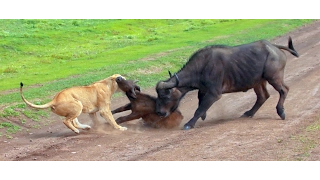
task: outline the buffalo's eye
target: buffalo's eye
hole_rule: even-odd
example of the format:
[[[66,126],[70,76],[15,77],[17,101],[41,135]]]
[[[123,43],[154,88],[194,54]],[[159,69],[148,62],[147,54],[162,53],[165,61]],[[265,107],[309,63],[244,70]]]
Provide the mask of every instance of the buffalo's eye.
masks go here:
[[[158,93],[158,97],[162,99],[166,99],[170,98],[171,92],[171,90],[167,89],[163,90],[159,90]]]
[[[167,94],[168,96],[171,92],[171,90],[167,89],[165,91],[166,96]]]

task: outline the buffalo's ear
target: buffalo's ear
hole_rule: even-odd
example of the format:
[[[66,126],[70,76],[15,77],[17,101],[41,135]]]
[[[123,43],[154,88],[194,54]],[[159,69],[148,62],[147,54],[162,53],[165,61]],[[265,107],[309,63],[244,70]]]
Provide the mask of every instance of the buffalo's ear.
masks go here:
[[[136,99],[136,94],[134,88],[130,89],[132,90],[126,92],[126,94],[129,98],[130,97],[134,99]]]

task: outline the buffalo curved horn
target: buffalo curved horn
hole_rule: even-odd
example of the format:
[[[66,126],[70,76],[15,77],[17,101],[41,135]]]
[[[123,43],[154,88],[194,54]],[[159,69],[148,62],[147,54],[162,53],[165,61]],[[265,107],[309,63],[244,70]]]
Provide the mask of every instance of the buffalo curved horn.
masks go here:
[[[172,81],[171,79],[167,82],[162,81],[158,82],[157,87],[156,85],[156,89],[170,89],[174,87],[178,86],[179,82],[179,79],[177,74],[175,72],[174,77],[175,75],[175,81]]]
[[[174,86],[178,86],[179,84],[179,79],[176,73],[174,75],[176,79],[176,85]]]
[[[171,79],[172,75],[169,69],[168,72]]]

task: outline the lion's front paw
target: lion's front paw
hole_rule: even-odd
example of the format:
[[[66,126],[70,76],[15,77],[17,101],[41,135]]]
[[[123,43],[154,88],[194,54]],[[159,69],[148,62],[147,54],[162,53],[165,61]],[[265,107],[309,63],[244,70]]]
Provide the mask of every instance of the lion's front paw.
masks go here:
[[[77,134],[79,134],[81,132],[77,129],[76,129],[73,131]]]
[[[122,132],[123,131],[127,130],[127,127],[121,127],[119,128]]]

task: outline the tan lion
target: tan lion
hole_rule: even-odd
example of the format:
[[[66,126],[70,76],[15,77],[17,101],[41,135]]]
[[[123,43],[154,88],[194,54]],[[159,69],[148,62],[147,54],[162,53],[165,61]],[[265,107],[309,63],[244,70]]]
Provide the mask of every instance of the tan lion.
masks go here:
[[[123,77],[119,74],[115,74],[105,79],[98,81],[90,85],[86,86],[73,87],[65,89],[56,94],[52,101],[46,104],[42,105],[36,105],[26,100],[23,95],[22,92],[23,83],[20,83],[20,93],[23,100],[26,104],[34,108],[43,109],[47,108],[51,108],[51,111],[57,115],[66,117],[63,123],[69,128],[76,133],[80,133],[77,128],[85,129],[89,129],[92,127],[80,123],[77,118],[81,113],[88,113],[93,122],[97,122],[97,117],[96,112],[99,111],[101,116],[105,119],[115,128],[123,131],[128,129],[125,127],[119,126],[115,121],[111,112],[110,108],[111,100],[111,96],[118,91],[122,91],[118,87],[116,80],[117,77]]]

